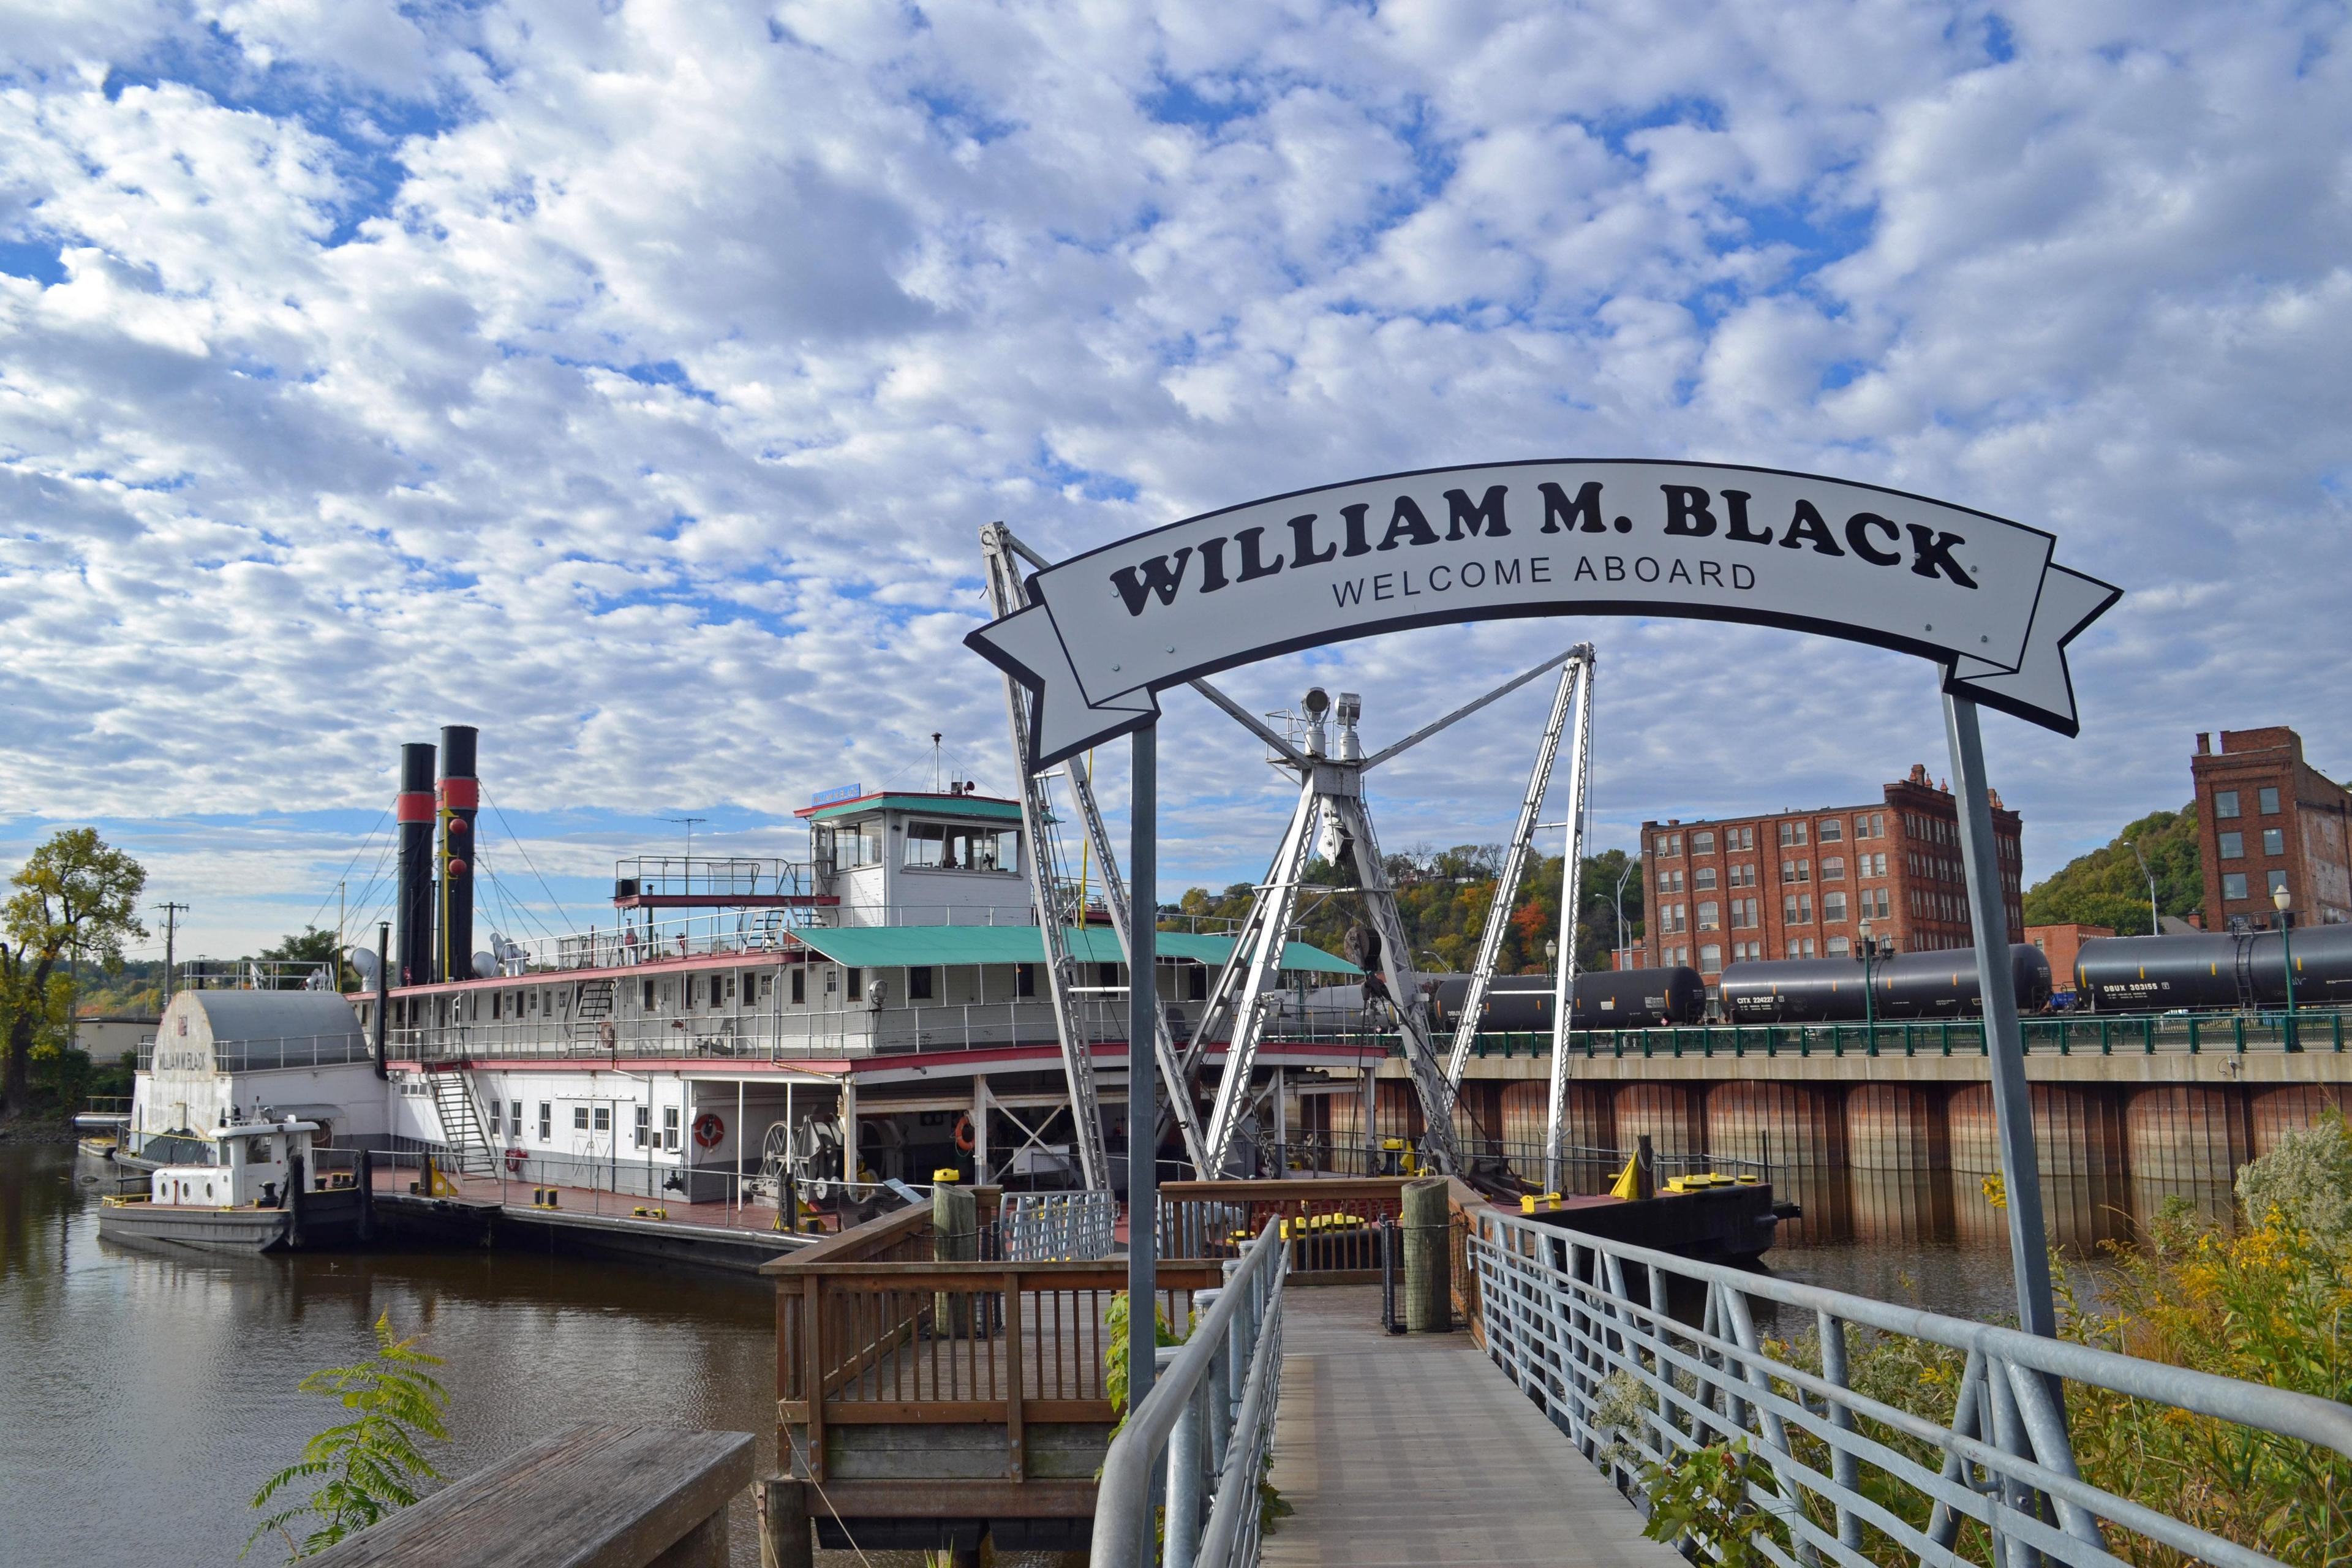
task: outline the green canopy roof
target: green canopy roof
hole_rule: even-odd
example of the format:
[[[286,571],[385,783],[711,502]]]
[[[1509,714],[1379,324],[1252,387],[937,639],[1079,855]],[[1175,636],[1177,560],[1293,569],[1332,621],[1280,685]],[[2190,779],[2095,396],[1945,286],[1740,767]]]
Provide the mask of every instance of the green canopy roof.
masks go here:
[[[862,815],[879,810],[900,810],[935,816],[1019,822],[1022,813],[1018,802],[970,795],[880,794],[813,808],[797,808],[795,815],[813,821],[828,821],[848,816]]]
[[[967,964],[1038,963],[1045,959],[1042,934],[1035,926],[901,926],[802,928],[793,933],[803,943],[837,963],[859,968]],[[1159,931],[1155,947],[1162,959],[1193,960],[1207,965],[1222,966],[1235,945],[1233,937]],[[1115,931],[1106,927],[1066,928],[1066,936],[1073,957],[1081,962],[1119,963],[1125,956]],[[1359,976],[1359,968],[1308,943],[1286,943],[1282,966],[1286,970],[1337,976]]]

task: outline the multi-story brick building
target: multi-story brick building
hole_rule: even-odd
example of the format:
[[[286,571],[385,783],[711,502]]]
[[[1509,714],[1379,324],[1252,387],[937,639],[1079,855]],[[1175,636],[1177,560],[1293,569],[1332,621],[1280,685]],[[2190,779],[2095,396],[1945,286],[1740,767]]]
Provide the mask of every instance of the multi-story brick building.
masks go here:
[[[1712,990],[1725,964],[1747,960],[1848,955],[1864,931],[1907,952],[1964,947],[1972,942],[1954,796],[1916,764],[1907,779],[1887,784],[1879,803],[1722,819],[1643,823],[1641,850],[1649,884],[1644,960],[1647,965],[1686,964],[1697,968]],[[2019,818],[1993,795],[1993,817],[2011,942],[2023,940]]]
[[[2297,927],[2352,921],[2352,792],[2305,763],[2301,737],[2289,727],[2221,731],[2221,750],[2212,751],[2210,733],[2199,732],[2192,768],[2205,888],[2204,921],[2208,929],[2269,929],[2276,921],[2273,894],[2287,889]]]

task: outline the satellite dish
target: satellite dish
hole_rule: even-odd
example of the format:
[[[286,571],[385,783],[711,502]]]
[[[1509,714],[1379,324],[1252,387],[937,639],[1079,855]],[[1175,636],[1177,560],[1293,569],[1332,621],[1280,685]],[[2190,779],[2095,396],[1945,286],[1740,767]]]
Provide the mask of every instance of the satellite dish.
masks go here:
[[[380,966],[380,961],[376,952],[370,949],[354,947],[345,950],[346,962],[360,978],[363,988],[373,989],[375,985]]]
[[[472,970],[475,976],[480,978],[496,978],[500,973],[498,960],[490,952],[477,952],[472,957]]]

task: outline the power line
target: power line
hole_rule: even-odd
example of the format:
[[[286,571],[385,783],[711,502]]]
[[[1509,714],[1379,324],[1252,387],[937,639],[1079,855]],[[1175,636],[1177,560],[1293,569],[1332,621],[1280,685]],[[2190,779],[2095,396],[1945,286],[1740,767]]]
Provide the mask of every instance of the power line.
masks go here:
[[[380,813],[378,817],[367,831],[338,881],[347,881],[352,870],[364,853],[367,842],[372,841],[376,831],[389,816],[391,807],[387,806]],[[307,928],[316,929],[317,920],[323,912],[327,898],[322,898],[321,902],[310,920],[305,922]]]
[[[502,809],[492,800],[486,788],[481,791],[482,797],[497,816],[502,828],[546,893],[556,910],[569,927],[575,931],[581,929],[529,856],[527,849],[504,816]]]

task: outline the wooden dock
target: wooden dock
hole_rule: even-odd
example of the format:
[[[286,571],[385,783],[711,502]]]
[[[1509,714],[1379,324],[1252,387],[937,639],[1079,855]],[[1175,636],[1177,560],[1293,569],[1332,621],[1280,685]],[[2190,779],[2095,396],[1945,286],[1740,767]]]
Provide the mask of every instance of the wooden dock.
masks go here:
[[[1458,1564],[1504,1568],[1684,1568],[1678,1552],[1641,1537],[1642,1517],[1488,1360],[1468,1333],[1391,1336],[1381,1328],[1377,1288],[1333,1287],[1285,1291],[1284,1370],[1271,1480],[1295,1511],[1265,1540],[1263,1562],[1270,1568],[1433,1568]]]

